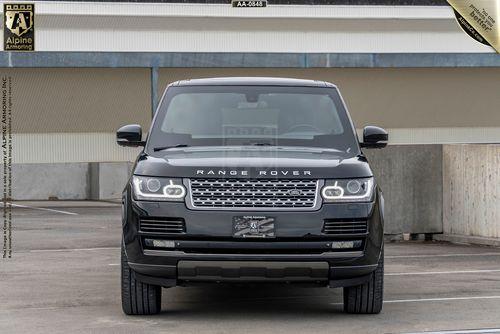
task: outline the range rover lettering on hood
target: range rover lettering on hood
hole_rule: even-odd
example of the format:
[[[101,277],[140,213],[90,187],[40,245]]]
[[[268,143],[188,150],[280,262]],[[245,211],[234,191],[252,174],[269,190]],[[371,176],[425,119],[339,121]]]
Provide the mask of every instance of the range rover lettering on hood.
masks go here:
[[[311,171],[307,170],[301,170],[303,171],[295,170],[258,170],[256,174],[259,176],[311,176]],[[207,169],[209,170],[198,169],[196,171],[196,175],[200,175],[213,176],[217,175],[224,176],[226,175],[231,176],[249,176],[249,170],[221,170]]]

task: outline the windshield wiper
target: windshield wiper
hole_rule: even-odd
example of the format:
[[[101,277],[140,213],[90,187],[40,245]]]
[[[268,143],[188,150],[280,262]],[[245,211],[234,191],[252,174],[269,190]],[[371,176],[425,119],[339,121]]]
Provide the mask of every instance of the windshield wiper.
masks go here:
[[[179,145],[169,146],[159,147],[153,148],[154,153],[155,152],[169,149],[174,148],[189,147],[189,145],[185,144],[177,144]]]

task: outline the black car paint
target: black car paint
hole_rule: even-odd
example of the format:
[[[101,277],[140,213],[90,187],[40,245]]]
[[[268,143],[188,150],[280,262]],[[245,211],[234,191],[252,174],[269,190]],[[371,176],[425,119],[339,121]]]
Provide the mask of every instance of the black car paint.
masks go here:
[[[301,242],[345,240],[365,238],[362,249],[345,251],[334,251],[317,254],[264,254],[247,252],[243,253],[188,253],[178,250],[148,250],[143,247],[142,239],[144,235],[138,228],[138,217],[183,217],[186,223],[186,233],[181,236],[172,236],[168,239],[207,241],[231,241],[231,220],[234,215],[251,215],[256,211],[234,210],[189,210],[184,202],[166,202],[138,201],[133,198],[130,181],[123,192],[123,241],[130,266],[142,281],[167,287],[187,283],[177,280],[177,263],[182,260],[225,261],[261,261],[265,263],[276,261],[299,261],[303,262],[326,261],[330,265],[329,276],[329,286],[345,286],[358,284],[367,278],[376,267],[383,245],[383,196],[377,184],[372,201],[365,203],[323,203],[317,211],[260,211],[259,214],[276,217],[276,239],[272,241],[261,241],[278,243],[292,240]],[[150,155],[142,151],[139,155],[133,168],[133,175],[164,177],[196,178],[199,170],[216,170],[235,171],[231,178],[303,178],[324,179],[373,177],[372,172],[365,156],[361,153],[354,156],[340,152],[315,148],[303,148],[293,150],[270,147],[219,147],[191,148],[187,147],[165,150]],[[322,235],[323,219],[367,219],[369,233],[365,236],[334,237]],[[297,81],[279,80],[265,83],[256,80],[255,84],[298,85]],[[261,171],[298,171],[298,175],[277,176],[270,173],[262,175]],[[172,85],[210,85],[210,81],[183,81]],[[307,81],[307,85],[336,88],[331,84]],[[234,84],[234,80],[216,82],[211,84]],[[228,177],[214,173],[211,178]],[[237,84],[244,84],[246,80],[240,79]]]
[[[283,255],[276,254],[270,255],[257,254],[253,255],[241,254],[226,255],[222,254],[209,255],[205,254],[187,254],[180,252],[161,251],[157,252],[145,252],[141,243],[141,234],[138,230],[138,217],[143,216],[183,216],[189,224],[187,228],[187,236],[181,237],[202,240],[221,239],[226,240],[231,238],[231,219],[235,212],[229,211],[213,211],[209,213],[202,211],[187,210],[184,203],[155,202],[135,201],[130,200],[130,187],[126,189],[125,198],[126,202],[123,221],[124,239],[128,258],[131,263],[131,267],[141,274],[169,279],[175,279],[175,267],[178,261],[182,259],[196,260],[201,259],[209,261],[226,260],[242,261],[246,260],[267,261],[276,261],[298,259],[305,261],[326,261],[331,265],[330,280],[353,278],[367,274],[375,269],[383,242],[383,215],[379,206],[378,193],[375,200],[371,203],[349,204],[324,204],[320,210],[312,212],[270,212],[269,215],[278,217],[277,223],[279,227],[276,232],[282,241],[302,239],[303,242],[326,239],[321,233],[323,218],[368,218],[369,232],[363,250],[358,252],[332,252],[328,255],[307,254],[303,256]],[[252,211],[238,211],[238,215],[252,214]],[[329,236],[328,240],[346,240],[340,237],[333,238]]]
[[[281,151],[277,148],[270,147],[235,147],[230,150],[221,148],[204,148],[200,149],[182,148],[160,152],[162,157],[155,157],[141,152],[134,168],[134,175],[165,177],[223,177],[219,175],[197,175],[197,170],[214,170],[221,169],[239,171],[248,171],[248,176],[242,176],[240,172],[230,177],[239,178],[250,177],[271,178],[275,177],[324,179],[333,178],[360,178],[374,176],[365,157],[361,155],[347,158],[343,154],[315,149],[287,150]],[[280,171],[295,171],[299,171],[299,175],[294,177],[293,173],[284,176]],[[258,173],[263,170],[278,171],[277,175]],[[310,171],[310,175],[303,172]]]

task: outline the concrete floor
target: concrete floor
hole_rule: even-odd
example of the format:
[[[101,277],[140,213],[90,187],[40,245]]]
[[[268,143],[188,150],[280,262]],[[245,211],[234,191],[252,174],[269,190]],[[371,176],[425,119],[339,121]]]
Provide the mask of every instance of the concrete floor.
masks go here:
[[[163,289],[163,311],[160,315],[145,317],[127,317],[121,313],[119,275],[120,207],[113,205],[75,207],[69,202],[45,207],[54,212],[27,207],[14,208],[13,259],[0,259],[0,333],[104,333],[256,333],[307,333],[311,332],[336,333],[408,333],[413,332],[496,328],[500,328],[500,249],[439,243],[408,242],[386,244],[385,304],[381,315],[360,316],[343,314],[341,303],[341,289],[301,288],[290,286],[244,287],[217,286]]]

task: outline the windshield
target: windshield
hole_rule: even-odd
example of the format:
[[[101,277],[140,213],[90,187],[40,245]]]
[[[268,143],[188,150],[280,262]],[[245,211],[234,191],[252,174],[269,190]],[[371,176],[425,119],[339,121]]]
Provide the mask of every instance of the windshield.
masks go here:
[[[169,88],[158,111],[148,143],[148,149],[151,151],[173,146],[228,146],[239,145],[316,147],[333,149],[356,154],[359,148],[349,119],[336,88],[257,86],[181,86]]]

